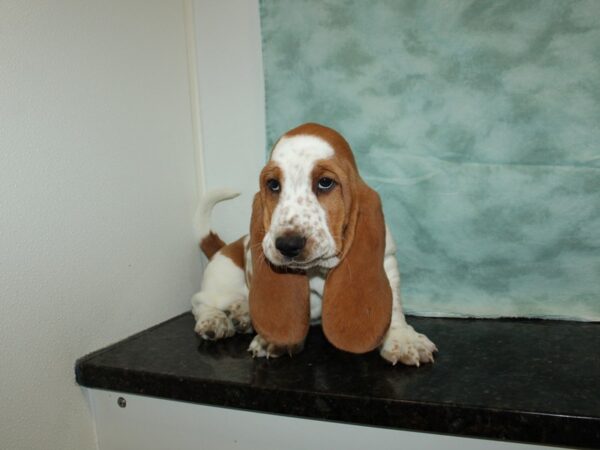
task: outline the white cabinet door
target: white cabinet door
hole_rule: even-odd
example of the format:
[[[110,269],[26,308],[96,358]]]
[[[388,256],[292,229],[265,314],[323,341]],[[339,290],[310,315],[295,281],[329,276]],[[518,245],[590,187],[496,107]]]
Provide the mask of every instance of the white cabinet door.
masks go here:
[[[100,450],[230,450],[238,449],[251,450],[332,450],[336,449],[351,450],[428,450],[432,449],[455,450],[520,450],[551,449],[549,447],[403,431],[297,418],[179,402],[93,389],[88,390],[95,418]]]

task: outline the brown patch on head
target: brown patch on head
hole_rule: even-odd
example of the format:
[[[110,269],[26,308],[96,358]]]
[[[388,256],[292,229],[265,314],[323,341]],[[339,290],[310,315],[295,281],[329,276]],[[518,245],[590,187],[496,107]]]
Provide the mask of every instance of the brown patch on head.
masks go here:
[[[340,252],[343,250],[344,236],[345,231],[350,218],[350,213],[352,205],[352,183],[355,182],[354,177],[344,171],[339,162],[335,159],[317,161],[311,175],[312,189],[325,213],[326,213],[328,227],[336,245],[336,249]],[[330,178],[335,184],[333,188],[327,191],[320,191],[318,186],[320,178]]]
[[[243,269],[245,268],[245,252],[244,241],[245,237],[241,237],[241,238],[232,243],[227,245],[222,248],[220,253],[225,256],[231,259],[235,265]]]
[[[262,226],[265,230],[269,229],[272,215],[278,203],[281,191],[284,185],[284,175],[278,165],[273,162],[269,162],[262,170],[259,177],[259,186],[260,190],[258,195],[260,196],[262,216],[260,219],[262,222]],[[269,189],[268,184],[270,180],[275,180],[279,182],[280,188],[280,192],[274,192]]]

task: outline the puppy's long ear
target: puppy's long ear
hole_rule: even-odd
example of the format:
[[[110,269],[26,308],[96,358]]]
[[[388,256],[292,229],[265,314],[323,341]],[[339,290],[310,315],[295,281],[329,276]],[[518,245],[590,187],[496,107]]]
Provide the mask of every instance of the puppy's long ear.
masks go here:
[[[252,275],[250,283],[249,298],[250,314],[254,329],[269,343],[281,346],[294,346],[303,342],[308,332],[310,319],[309,287],[308,278],[305,274],[280,272],[269,263],[262,250],[262,243],[265,232],[265,223],[260,193],[254,197],[251,225],[250,241],[252,261]]]
[[[380,200],[378,194],[361,181],[355,197],[356,204],[346,231],[346,241],[340,264],[329,273],[325,285],[322,310],[322,324],[325,335],[332,344],[339,349],[354,353],[364,353],[372,350],[380,344],[390,324],[392,307],[392,292],[384,268],[385,236],[385,224]]]

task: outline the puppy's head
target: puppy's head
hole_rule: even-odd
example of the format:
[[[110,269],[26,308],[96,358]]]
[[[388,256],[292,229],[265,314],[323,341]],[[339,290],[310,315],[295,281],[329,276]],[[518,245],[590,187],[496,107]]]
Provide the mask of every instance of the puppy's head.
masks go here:
[[[262,243],[264,255],[275,266],[297,269],[307,269],[315,267],[332,268],[338,264],[344,251],[346,229],[352,217],[353,198],[359,178],[354,158],[348,144],[340,134],[329,128],[315,124],[305,124],[288,132],[275,144],[269,161],[260,175],[260,196],[263,207],[263,223],[265,234]]]

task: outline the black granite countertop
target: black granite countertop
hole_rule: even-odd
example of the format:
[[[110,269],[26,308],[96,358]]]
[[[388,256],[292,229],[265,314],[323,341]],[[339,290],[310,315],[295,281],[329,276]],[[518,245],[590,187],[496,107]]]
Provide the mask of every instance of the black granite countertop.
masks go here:
[[[204,342],[194,334],[192,314],[184,314],[77,361],[76,376],[79,384],[89,387],[248,410],[383,427],[571,447],[600,448],[600,324],[555,321],[438,319],[410,317],[409,322],[432,339],[439,348],[435,364],[417,368],[389,365],[375,352],[364,355],[352,355],[334,349],[325,339],[319,327],[311,328],[304,352],[291,358],[253,359],[246,351],[252,336],[243,335],[217,342]]]

